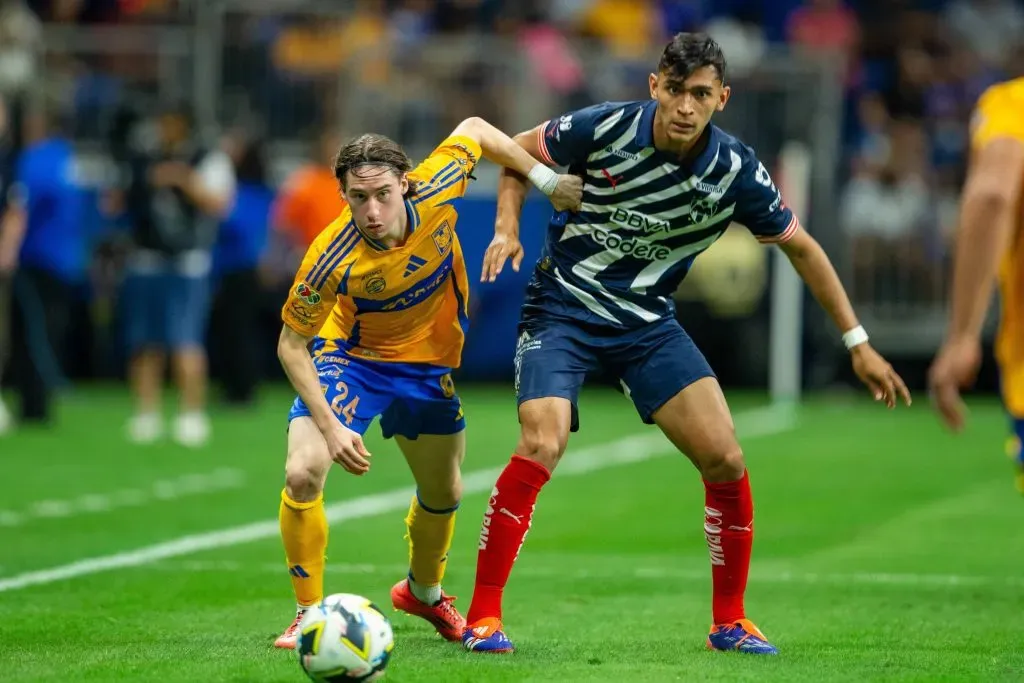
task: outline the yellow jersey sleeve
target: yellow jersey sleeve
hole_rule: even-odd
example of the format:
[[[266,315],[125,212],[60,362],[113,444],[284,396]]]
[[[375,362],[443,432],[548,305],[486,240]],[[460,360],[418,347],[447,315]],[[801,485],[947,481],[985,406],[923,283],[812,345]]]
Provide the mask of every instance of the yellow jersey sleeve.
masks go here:
[[[282,322],[301,335],[311,337],[318,333],[337,301],[337,290],[344,273],[339,267],[359,239],[359,234],[350,220],[349,212],[345,211],[342,217],[335,221],[315,239],[308,249],[301,264],[282,310]]]
[[[972,145],[976,150],[996,138],[1012,138],[1024,141],[1024,78],[998,84],[987,89],[979,99],[971,121],[971,133]]]
[[[412,199],[417,205],[436,206],[454,198],[462,197],[468,186],[472,173],[482,154],[482,150],[477,142],[469,138],[461,136],[454,136],[446,139],[420,164],[410,174],[417,183],[416,192]]]

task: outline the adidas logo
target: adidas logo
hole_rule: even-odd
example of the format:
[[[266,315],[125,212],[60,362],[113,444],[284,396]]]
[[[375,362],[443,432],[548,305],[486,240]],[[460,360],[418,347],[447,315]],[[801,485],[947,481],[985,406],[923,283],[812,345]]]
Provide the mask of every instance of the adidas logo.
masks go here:
[[[424,266],[428,262],[424,259],[420,258],[415,255],[411,255],[407,264],[403,277],[408,277]]]
[[[299,564],[289,568],[289,575],[299,578],[309,578],[309,575]]]

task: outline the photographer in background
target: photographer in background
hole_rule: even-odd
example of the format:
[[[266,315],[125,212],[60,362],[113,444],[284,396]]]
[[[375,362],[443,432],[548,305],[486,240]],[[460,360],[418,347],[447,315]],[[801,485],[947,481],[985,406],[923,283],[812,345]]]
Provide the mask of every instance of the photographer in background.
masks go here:
[[[160,402],[166,361],[169,356],[180,397],[180,410],[174,425],[173,438],[180,444],[196,448],[207,441],[210,429],[205,410],[208,372],[204,340],[210,305],[211,250],[219,222],[227,215],[233,204],[236,180],[232,162],[224,151],[203,147],[195,130],[192,116],[185,107],[166,108],[157,119],[157,145],[147,152],[134,148],[123,157],[123,207],[127,211],[134,248],[129,256],[123,292],[130,360],[129,375],[137,409],[127,428],[131,441],[148,444],[162,438],[164,432]]]

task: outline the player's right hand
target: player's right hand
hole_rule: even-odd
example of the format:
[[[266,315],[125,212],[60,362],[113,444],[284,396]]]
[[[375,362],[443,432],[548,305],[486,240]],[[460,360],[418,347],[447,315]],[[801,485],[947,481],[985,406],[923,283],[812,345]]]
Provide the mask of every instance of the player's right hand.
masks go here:
[[[552,204],[557,211],[578,211],[582,203],[584,180],[580,177],[568,174],[560,174],[555,189],[552,193],[549,198]]]
[[[323,434],[332,460],[340,465],[347,471],[357,476],[367,473],[370,467],[369,459],[371,455],[366,448],[360,435],[352,430],[345,427],[337,422]]]
[[[524,253],[522,245],[518,238],[512,235],[496,233],[485,253],[483,260],[481,282],[494,282],[496,278],[501,272],[506,261],[511,258],[513,271],[518,272]]]
[[[964,427],[966,410],[959,391],[973,385],[981,364],[981,346],[979,340],[964,340],[949,340],[943,344],[928,373],[929,392],[934,405],[944,423],[954,431],[959,431]]]

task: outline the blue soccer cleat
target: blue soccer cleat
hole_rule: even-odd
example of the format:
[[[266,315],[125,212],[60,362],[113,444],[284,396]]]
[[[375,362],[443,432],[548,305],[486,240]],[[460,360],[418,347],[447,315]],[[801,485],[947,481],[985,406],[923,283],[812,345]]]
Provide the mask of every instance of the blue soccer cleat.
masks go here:
[[[501,621],[496,618],[490,617],[476,621],[465,629],[462,635],[462,641],[465,648],[469,651],[491,653],[511,653],[514,649],[513,643],[503,634]]]
[[[749,619],[742,619],[732,623],[713,625],[709,634],[707,644],[709,648],[722,651],[736,651],[749,654],[761,654],[774,655],[778,654],[777,648],[770,644],[762,632]]]

